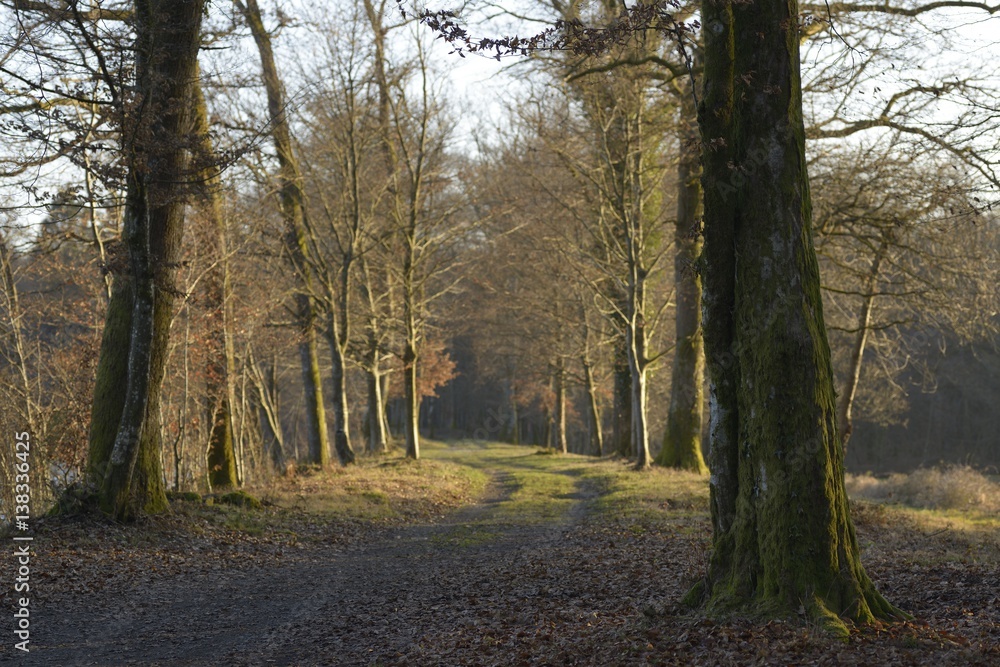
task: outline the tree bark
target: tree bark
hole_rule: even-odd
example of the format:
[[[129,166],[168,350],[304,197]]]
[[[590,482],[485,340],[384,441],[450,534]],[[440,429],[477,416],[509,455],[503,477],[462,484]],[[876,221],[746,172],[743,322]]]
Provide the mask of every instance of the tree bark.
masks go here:
[[[367,411],[368,449],[369,453],[378,454],[385,453],[388,449],[388,440],[385,428],[386,424],[384,413],[384,403],[381,392],[382,386],[379,364],[379,351],[374,347],[374,356],[369,352],[368,366],[366,370],[367,388]]]
[[[179,185],[188,166],[183,137],[190,127],[189,109],[194,82],[204,1],[136,0],[135,7],[136,57],[135,115],[126,109],[123,133],[128,167],[124,243],[129,256],[129,270],[115,277],[99,359],[91,425],[88,472],[102,509],[121,520],[167,508],[160,458],[159,392],[164,372],[174,295],[172,272],[177,263],[182,235],[184,203]]]
[[[853,430],[852,410],[860,379],[863,358],[870,329],[875,296],[875,288],[879,274],[882,260],[888,248],[889,237],[884,233],[865,280],[862,307],[859,315],[855,341],[852,351],[848,376],[838,404],[838,427],[842,437],[842,445],[845,458],[848,442]]]
[[[801,608],[818,624],[836,634],[847,635],[843,619],[863,623],[900,614],[878,593],[862,567],[843,482],[843,452],[837,430],[832,368],[822,312],[818,264],[813,246],[799,75],[797,4],[767,0],[746,4],[728,0],[707,0],[702,4],[705,45],[704,99],[699,114],[704,148],[705,242],[703,257],[705,343],[711,383],[711,506],[714,545],[706,579],[689,593],[688,601],[706,601],[711,609],[749,608],[771,616],[792,616]]]
[[[604,442],[600,410],[596,384],[592,367],[585,355],[581,360],[584,371],[587,394],[588,394],[588,405],[591,429],[591,444],[594,449],[594,454],[598,457],[604,456]]]
[[[676,293],[674,361],[671,378],[671,393],[666,430],[661,451],[656,461],[659,465],[684,469],[704,474],[708,472],[701,449],[704,391],[704,353],[701,328],[701,281],[696,268],[701,252],[700,224],[702,213],[701,173],[694,102],[690,95],[682,93],[679,135],[680,155],[678,166],[678,194],[675,231],[674,277]]]
[[[612,446],[613,451],[622,457],[629,458],[633,455],[632,434],[632,380],[625,336],[623,332],[618,334],[614,347],[613,374],[613,397]]]
[[[406,457],[416,460],[420,458],[419,413],[419,406],[420,400],[417,381],[417,362],[416,343],[408,337],[405,344],[403,359],[404,396],[405,402],[405,415],[404,432],[406,447]]]
[[[207,458],[209,483],[213,490],[239,486],[233,442],[232,406],[234,402],[233,379],[235,372],[233,341],[230,333],[232,318],[230,300],[231,290],[227,249],[227,229],[220,198],[221,176],[218,165],[214,159],[206,104],[200,84],[195,84],[193,100],[194,130],[199,146],[197,152],[201,207],[210,224],[210,229],[207,235],[208,259],[217,263],[205,277],[207,310],[206,318],[210,324],[207,340],[208,349],[207,385],[206,392],[211,422]]]
[[[335,428],[334,447],[341,465],[347,465],[355,461],[355,454],[350,443],[349,414],[347,383],[346,337],[342,332],[342,327],[347,316],[346,312],[339,313],[329,312],[328,337],[331,350],[332,364],[331,378],[332,382],[332,398]],[[336,322],[339,314],[341,323]]]
[[[329,462],[330,455],[317,342],[315,329],[316,307],[313,300],[312,277],[308,261],[308,245],[305,224],[305,202],[300,168],[293,148],[291,129],[285,112],[286,104],[285,95],[275,62],[270,36],[264,26],[257,0],[236,1],[237,6],[247,22],[258,48],[268,103],[269,118],[279,166],[280,207],[286,225],[285,244],[293,266],[302,285],[301,291],[295,297],[295,313],[301,337],[299,347],[307,417],[308,448],[311,462],[325,467]]]
[[[554,372],[555,405],[554,426],[554,445],[557,450],[562,453],[568,453],[568,445],[566,431],[566,404],[565,371],[563,358],[559,357],[555,365]]]

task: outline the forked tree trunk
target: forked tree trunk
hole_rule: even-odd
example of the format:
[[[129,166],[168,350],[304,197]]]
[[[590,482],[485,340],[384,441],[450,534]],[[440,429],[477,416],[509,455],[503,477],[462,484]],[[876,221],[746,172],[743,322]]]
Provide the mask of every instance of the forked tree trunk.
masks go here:
[[[207,336],[207,348],[206,390],[211,422],[207,459],[209,483],[212,489],[235,488],[239,484],[233,440],[232,406],[234,402],[233,379],[235,372],[233,344],[230,332],[231,320],[229,264],[227,252],[227,231],[220,196],[221,181],[219,168],[214,159],[206,104],[200,83],[194,86],[193,108],[194,122],[193,128],[198,144],[197,154],[201,207],[211,227],[206,235],[209,261],[217,262],[204,279],[207,305],[206,314],[210,329]]]
[[[667,422],[662,448],[656,460],[659,465],[690,470],[703,474],[707,472],[701,448],[704,394],[704,354],[701,327],[701,281],[696,267],[701,253],[700,222],[702,215],[702,196],[697,130],[693,100],[689,94],[681,99],[682,114],[679,140],[681,152],[678,167],[677,218],[675,228],[674,278],[676,292],[674,361],[671,378],[671,392]]]
[[[843,481],[843,454],[837,429],[835,398],[829,348],[823,318],[818,264],[813,246],[800,91],[797,2],[758,0],[752,3],[706,0],[702,6],[705,41],[705,91],[700,116],[704,150],[705,229],[704,304],[706,353],[711,382],[711,511],[714,533],[708,575],[688,596],[690,602],[705,600],[712,609],[748,609],[774,616],[792,616],[801,608],[820,626],[838,634],[847,634],[843,619],[863,623],[900,614],[875,589],[862,566]]]
[[[849,440],[853,430],[852,408],[860,381],[862,363],[871,325],[871,317],[874,305],[876,286],[883,258],[888,248],[889,238],[885,232],[873,259],[863,287],[864,291],[861,310],[859,314],[855,341],[852,351],[848,376],[844,389],[840,396],[838,406],[838,427],[842,436],[842,445],[845,458]]]
[[[334,422],[335,426],[334,447],[341,465],[346,465],[355,462],[355,454],[350,443],[349,414],[347,383],[347,372],[346,345],[342,345],[342,337],[335,323],[335,315],[331,313],[328,333],[328,337],[331,350],[332,366],[331,376],[332,382],[332,397]]]
[[[124,244],[128,252],[129,268],[115,275],[98,365],[91,425],[87,472],[103,510],[121,520],[163,510],[167,505],[162,476],[159,412],[159,393],[167,356],[167,344],[174,297],[173,270],[176,266],[183,230],[183,202],[179,188],[187,168],[184,135],[190,128],[189,110],[196,66],[204,1],[137,0],[135,4],[136,66],[137,117],[126,116],[127,187]]]

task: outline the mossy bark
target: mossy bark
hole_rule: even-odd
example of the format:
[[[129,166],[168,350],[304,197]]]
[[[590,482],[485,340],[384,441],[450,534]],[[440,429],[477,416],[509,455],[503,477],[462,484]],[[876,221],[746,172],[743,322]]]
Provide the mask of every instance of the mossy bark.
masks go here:
[[[102,509],[121,520],[167,508],[160,461],[159,393],[167,356],[167,345],[175,291],[172,276],[178,258],[183,229],[184,205],[180,188],[187,166],[184,136],[190,127],[190,109],[204,1],[170,2],[163,0],[140,0],[135,3],[136,103],[125,106],[124,128],[127,181],[124,246],[128,254],[128,269],[118,269],[109,306],[98,366],[88,454],[88,473]]]
[[[689,595],[689,601],[705,600],[711,609],[749,609],[771,616],[792,615],[801,610],[834,633],[846,633],[844,621],[867,622],[900,614],[878,593],[862,567],[843,482],[843,456],[836,423],[835,396],[829,349],[823,318],[818,265],[813,247],[799,76],[797,3],[757,0],[753,4],[708,0],[702,4],[705,33],[705,90],[699,116],[704,147],[705,241],[703,268],[706,354],[711,383],[711,507],[714,535],[708,578]]]
[[[676,296],[674,360],[671,377],[671,392],[667,424],[662,447],[656,461],[659,465],[689,470],[703,474],[708,472],[702,453],[702,435],[704,400],[704,353],[701,326],[701,280],[696,267],[701,253],[700,228],[702,213],[701,171],[694,103],[688,91],[681,91],[681,117],[678,135],[681,153],[678,165],[677,217],[675,227],[674,275]]]
[[[203,237],[203,245],[209,261],[214,263],[203,280],[205,295],[205,317],[208,324],[207,339],[206,397],[210,413],[211,426],[207,451],[208,479],[213,490],[233,488],[239,485],[233,439],[233,428],[231,408],[234,402],[233,379],[235,372],[234,348],[230,331],[232,319],[230,300],[231,292],[227,246],[227,226],[220,197],[221,177],[211,141],[207,107],[200,84],[195,84],[193,100],[193,128],[198,144],[196,156],[201,192],[198,201],[208,227]]]
[[[267,99],[271,133],[275,145],[279,168],[278,173],[280,207],[285,223],[285,245],[292,265],[301,284],[300,291],[295,297],[295,314],[301,338],[299,346],[302,378],[304,388],[308,446],[311,462],[325,467],[329,462],[330,455],[317,342],[315,330],[316,308],[313,302],[313,281],[306,230],[305,198],[302,188],[301,170],[293,147],[291,129],[286,113],[285,92],[278,74],[270,36],[263,23],[257,0],[236,1],[237,6],[247,22],[258,49]]]

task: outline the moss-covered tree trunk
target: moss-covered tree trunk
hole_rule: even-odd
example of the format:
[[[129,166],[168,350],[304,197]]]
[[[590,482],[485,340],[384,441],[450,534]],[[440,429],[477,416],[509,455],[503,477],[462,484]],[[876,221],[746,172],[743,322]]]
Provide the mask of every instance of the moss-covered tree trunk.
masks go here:
[[[109,303],[97,372],[88,453],[88,475],[103,509],[120,520],[167,508],[160,458],[159,392],[164,372],[174,297],[173,270],[177,264],[183,229],[184,204],[180,185],[189,177],[184,138],[190,127],[189,111],[195,74],[204,1],[137,0],[134,15],[136,50],[134,98],[123,102],[123,146],[128,173],[123,245],[128,256],[127,268],[118,269]]]
[[[325,467],[329,462],[330,455],[315,323],[316,309],[313,297],[313,277],[309,264],[305,217],[305,199],[302,187],[301,171],[294,151],[290,124],[287,117],[285,94],[275,61],[270,36],[263,23],[257,0],[236,1],[237,6],[247,22],[258,48],[267,98],[271,134],[274,141],[279,167],[278,173],[280,205],[286,228],[285,243],[293,267],[301,284],[300,291],[295,297],[295,314],[300,336],[299,350],[304,391],[309,455],[311,462]]]
[[[694,102],[689,91],[682,91],[680,127],[678,133],[680,148],[675,233],[674,276],[676,296],[674,360],[671,377],[671,392],[666,429],[661,450],[656,461],[660,465],[690,470],[701,473],[707,472],[701,448],[704,395],[704,354],[701,327],[701,280],[697,270],[701,249],[700,225],[702,214],[702,197],[699,147]]]
[[[798,3],[768,0],[740,3],[730,0],[706,0],[702,5],[705,42],[704,98],[699,113],[704,148],[705,242],[703,268],[706,357],[711,381],[711,511],[714,531],[713,550],[706,580],[689,594],[689,601],[704,600],[714,609],[742,608],[773,616],[793,615],[800,609],[833,632],[846,633],[842,618],[861,623],[899,613],[878,593],[862,567],[843,482],[843,456],[836,423],[835,396],[829,350],[823,318],[818,265],[812,242],[810,201],[806,167],[799,73]]]
[[[203,236],[205,240],[205,253],[214,265],[204,277],[206,309],[205,313],[209,328],[206,339],[207,346],[206,395],[210,413],[211,426],[207,451],[208,478],[212,489],[232,488],[239,485],[233,441],[233,424],[231,408],[234,402],[233,378],[235,374],[234,348],[230,332],[232,321],[230,297],[231,293],[227,247],[227,228],[220,194],[221,176],[209,132],[208,111],[201,87],[198,83],[194,88],[193,105],[194,131],[198,145],[196,156],[201,208],[209,228]]]

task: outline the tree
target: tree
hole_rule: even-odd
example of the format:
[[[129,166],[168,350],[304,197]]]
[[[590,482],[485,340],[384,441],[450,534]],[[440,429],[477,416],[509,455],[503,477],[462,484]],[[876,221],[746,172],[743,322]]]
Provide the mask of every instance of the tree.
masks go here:
[[[706,1],[702,4],[705,43],[704,94],[699,113],[704,152],[705,240],[703,265],[706,356],[710,379],[713,549],[707,576],[687,597],[690,602],[707,602],[712,608],[753,607],[777,615],[791,614],[800,608],[831,631],[847,634],[842,618],[862,623],[901,615],[878,593],[862,567],[843,483],[843,455],[837,424],[833,376],[822,310],[818,264],[813,246],[799,72],[799,34],[797,4],[758,0],[751,4]]]
[[[701,314],[701,278],[697,269],[702,249],[701,229],[702,207],[701,169],[692,80],[679,84],[679,96],[677,183],[678,188],[674,240],[674,283],[676,292],[674,361],[671,378],[671,393],[666,427],[661,450],[656,459],[656,464],[690,470],[704,474],[708,472],[702,453],[702,434],[704,403],[704,356]]]
[[[280,207],[286,226],[286,250],[302,287],[301,291],[295,295],[295,314],[301,338],[299,343],[303,384],[305,390],[310,458],[322,467],[329,463],[329,446],[316,333],[317,308],[312,295],[314,290],[311,272],[305,218],[306,213],[301,170],[293,147],[291,127],[288,118],[287,101],[275,61],[270,35],[265,26],[256,0],[237,1],[237,6],[250,28],[259,52],[268,104],[270,130],[277,154]],[[354,461],[354,452],[348,448],[337,449],[338,459],[345,464]],[[344,445],[350,444],[342,438],[337,444]]]
[[[228,253],[227,228],[220,191],[221,181],[220,169],[213,150],[207,108],[201,84],[195,86],[193,99],[194,131],[198,142],[197,163],[202,188],[201,203],[209,229],[203,236],[211,265],[205,278],[208,322],[210,329],[207,335],[208,351],[207,386],[206,390],[209,410],[211,414],[207,464],[209,483],[213,489],[223,489],[239,485],[233,439],[233,422],[235,358],[231,329],[232,324],[231,285]]]
[[[125,254],[116,272],[102,341],[92,412],[88,474],[97,489],[102,509],[120,519],[166,509],[160,461],[159,392],[166,361],[166,353],[175,292],[172,275],[177,259],[183,227],[184,202],[180,185],[187,171],[186,135],[190,127],[189,110],[195,78],[204,1],[137,0],[134,7],[135,53],[135,98],[123,101],[122,132],[127,188],[123,245]]]

